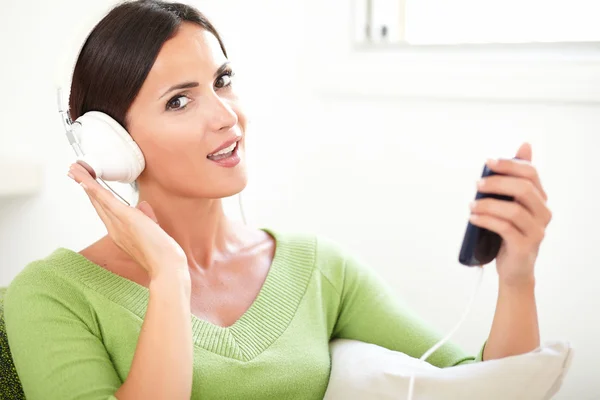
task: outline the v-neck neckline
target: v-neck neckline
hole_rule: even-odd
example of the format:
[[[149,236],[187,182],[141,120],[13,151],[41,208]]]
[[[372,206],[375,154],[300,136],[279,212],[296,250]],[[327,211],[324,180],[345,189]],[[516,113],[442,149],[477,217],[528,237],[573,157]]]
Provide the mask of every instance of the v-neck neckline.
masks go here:
[[[232,325],[225,327],[217,325],[191,314],[193,340],[195,345],[223,356],[240,360],[247,361],[259,355],[280,336],[292,320],[307,288],[313,270],[316,253],[315,245],[313,237],[280,234],[262,227],[262,230],[271,235],[275,241],[275,253],[265,280],[255,299],[249,307]],[[149,289],[135,282],[110,271],[93,262],[77,252],[61,247],[52,254],[61,260],[55,267],[65,270],[69,277],[79,280],[88,287],[127,309],[143,320],[145,315],[149,298]]]

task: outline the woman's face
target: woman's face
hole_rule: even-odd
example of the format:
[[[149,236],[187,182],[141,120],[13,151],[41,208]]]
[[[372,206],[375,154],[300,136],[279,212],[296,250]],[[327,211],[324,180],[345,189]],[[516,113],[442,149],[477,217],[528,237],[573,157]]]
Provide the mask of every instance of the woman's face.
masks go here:
[[[228,197],[241,191],[247,183],[245,162],[244,143],[246,119],[239,105],[232,79],[232,69],[222,51],[216,37],[196,24],[183,23],[175,36],[164,44],[142,87],[127,114],[128,131],[143,152],[146,162],[146,168],[138,180],[141,190],[146,185],[157,186],[173,194],[193,198],[217,198]]]

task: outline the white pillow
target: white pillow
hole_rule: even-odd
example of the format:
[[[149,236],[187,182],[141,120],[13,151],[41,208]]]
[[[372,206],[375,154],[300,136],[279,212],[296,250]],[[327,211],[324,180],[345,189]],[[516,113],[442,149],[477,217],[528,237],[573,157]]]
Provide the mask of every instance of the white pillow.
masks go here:
[[[531,352],[522,355],[446,368],[440,368],[398,352],[391,351],[382,347],[352,340],[339,339],[331,342],[332,366],[330,380],[324,400],[383,400],[388,399],[401,400],[407,398],[411,373],[414,371],[416,379],[414,387],[413,400],[453,399],[468,400],[516,400],[520,399],[533,400],[547,400],[557,393],[570,366],[573,354],[573,350],[568,342],[550,342]]]

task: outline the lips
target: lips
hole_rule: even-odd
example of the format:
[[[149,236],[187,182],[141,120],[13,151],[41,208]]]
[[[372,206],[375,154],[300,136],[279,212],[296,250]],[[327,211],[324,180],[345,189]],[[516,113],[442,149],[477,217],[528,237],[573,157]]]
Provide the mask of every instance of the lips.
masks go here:
[[[230,157],[236,152],[237,148],[239,142],[234,142],[234,143],[227,147],[213,154],[208,155],[207,157],[209,160],[216,161],[224,159]]]
[[[241,161],[241,158],[239,152],[239,141],[238,141],[231,144],[230,146],[223,149],[214,154],[207,156],[207,159],[221,167],[230,168],[236,167]]]
[[[237,137],[234,137],[236,138],[224,142],[217,148],[206,157],[210,159],[231,153],[235,150],[237,144],[241,138],[241,136]]]

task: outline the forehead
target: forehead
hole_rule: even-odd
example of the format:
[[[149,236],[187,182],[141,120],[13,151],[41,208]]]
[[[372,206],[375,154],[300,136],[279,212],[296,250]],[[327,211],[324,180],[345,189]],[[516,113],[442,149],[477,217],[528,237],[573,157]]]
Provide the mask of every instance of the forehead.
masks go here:
[[[158,89],[186,79],[194,79],[205,77],[212,79],[215,70],[225,62],[226,58],[221,49],[217,38],[211,33],[196,24],[186,22],[181,24],[175,36],[164,43],[148,75],[145,85]]]

